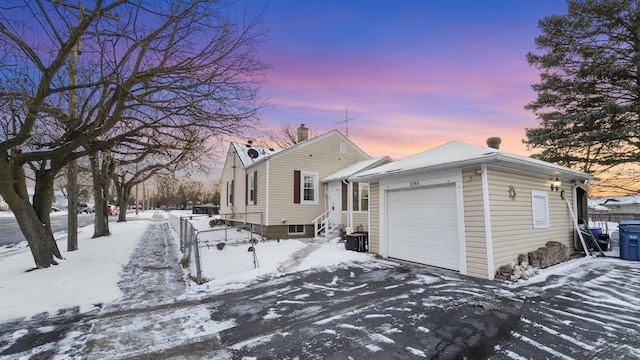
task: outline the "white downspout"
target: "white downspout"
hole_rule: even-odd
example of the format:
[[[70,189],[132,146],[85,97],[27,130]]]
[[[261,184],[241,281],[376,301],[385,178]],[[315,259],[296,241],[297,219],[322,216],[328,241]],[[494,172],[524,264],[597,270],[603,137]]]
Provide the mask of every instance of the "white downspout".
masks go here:
[[[269,183],[270,163],[269,159],[266,160],[266,164],[265,193],[265,223],[261,225],[264,227],[268,226],[269,222],[269,190],[270,188]]]
[[[354,231],[353,226],[353,183],[349,181],[348,186],[347,206],[348,208],[348,222],[347,227],[351,229],[352,233]]]

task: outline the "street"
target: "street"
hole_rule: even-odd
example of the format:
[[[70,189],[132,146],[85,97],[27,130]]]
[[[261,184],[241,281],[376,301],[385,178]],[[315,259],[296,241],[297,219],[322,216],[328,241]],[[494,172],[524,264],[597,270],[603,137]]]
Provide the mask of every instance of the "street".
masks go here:
[[[0,217],[0,246],[15,244],[25,241],[25,240],[14,217]],[[58,215],[52,212],[51,221],[51,226],[54,233],[67,230],[67,214]],[[92,224],[94,220],[94,214],[78,214],[78,227],[83,227]],[[110,217],[110,221],[116,221],[117,217],[114,216]]]

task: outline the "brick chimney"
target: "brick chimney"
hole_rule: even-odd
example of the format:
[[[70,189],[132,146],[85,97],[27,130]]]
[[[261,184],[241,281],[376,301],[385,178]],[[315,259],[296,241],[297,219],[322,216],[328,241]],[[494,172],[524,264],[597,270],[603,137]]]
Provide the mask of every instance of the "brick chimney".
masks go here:
[[[308,140],[308,134],[309,130],[306,126],[305,128],[305,124],[301,124],[301,125],[297,130],[298,139],[298,143]]]
[[[486,143],[489,148],[499,149],[501,142],[501,138],[499,137],[491,137],[486,140]]]

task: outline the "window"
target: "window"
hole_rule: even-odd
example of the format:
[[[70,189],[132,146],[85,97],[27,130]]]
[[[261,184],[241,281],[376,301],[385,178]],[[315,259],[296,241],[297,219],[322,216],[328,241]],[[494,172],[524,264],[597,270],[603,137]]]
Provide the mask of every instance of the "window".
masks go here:
[[[288,233],[291,234],[304,234],[305,231],[304,226],[305,225],[289,225],[288,228]]]
[[[352,211],[369,211],[369,183],[352,183]],[[348,200],[349,188],[347,184],[343,183],[342,186],[342,208],[346,211],[348,208]]]
[[[347,147],[346,143],[341,143],[340,146],[340,152],[342,153],[346,153],[347,151]]]
[[[227,182],[227,205],[231,206],[232,204],[233,206],[233,194],[234,182],[233,180],[229,182]]]
[[[368,211],[369,209],[369,184],[367,183],[360,183],[359,186],[359,207],[360,211]]]
[[[256,202],[256,178],[257,172],[255,171],[252,173],[247,174],[246,181],[246,187],[247,185],[246,191],[247,197],[246,197],[248,206],[249,205],[254,205]]]
[[[317,204],[318,200],[318,179],[319,177],[317,173],[298,171],[300,170],[294,170],[294,203],[299,204]]]
[[[302,199],[303,203],[306,202],[315,203],[317,198],[317,175],[313,174],[303,174],[302,189],[303,193],[302,194]]]
[[[549,217],[548,196],[547,192],[532,190],[532,202],[533,224],[533,228],[550,228]]]

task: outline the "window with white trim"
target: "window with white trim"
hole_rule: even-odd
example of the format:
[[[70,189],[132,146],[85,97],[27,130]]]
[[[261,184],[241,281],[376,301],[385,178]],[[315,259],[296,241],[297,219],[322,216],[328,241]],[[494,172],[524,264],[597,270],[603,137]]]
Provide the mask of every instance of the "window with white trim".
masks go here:
[[[548,192],[542,191],[532,190],[532,204],[533,224],[533,228],[550,228],[549,215]]]
[[[359,201],[359,211],[368,211],[369,209],[369,184],[367,183],[359,183],[359,197],[358,195]]]
[[[302,182],[301,191],[301,203],[312,204],[316,204],[318,197],[318,173],[313,173],[301,172],[301,184]]]
[[[227,203],[229,206],[233,205],[233,187],[234,183],[233,180],[229,182],[227,182]]]
[[[255,173],[250,173],[248,174],[247,175],[247,204],[250,205],[254,205],[255,201]]]

